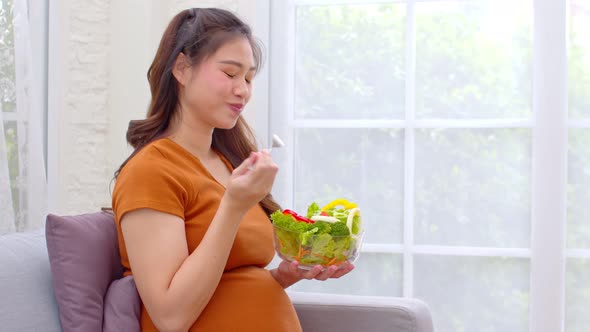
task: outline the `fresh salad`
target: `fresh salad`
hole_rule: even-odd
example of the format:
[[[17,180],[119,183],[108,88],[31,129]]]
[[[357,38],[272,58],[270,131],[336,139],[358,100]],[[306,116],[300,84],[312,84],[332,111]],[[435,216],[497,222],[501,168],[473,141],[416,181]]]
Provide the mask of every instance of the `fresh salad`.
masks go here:
[[[320,208],[316,201],[309,205],[305,217],[291,210],[275,211],[270,217],[275,227],[275,245],[278,253],[282,258],[290,261],[297,260],[301,264],[310,266],[318,264],[324,266],[339,265],[346,261],[353,261],[357,256],[363,231],[360,210],[356,204],[343,199],[337,199]]]

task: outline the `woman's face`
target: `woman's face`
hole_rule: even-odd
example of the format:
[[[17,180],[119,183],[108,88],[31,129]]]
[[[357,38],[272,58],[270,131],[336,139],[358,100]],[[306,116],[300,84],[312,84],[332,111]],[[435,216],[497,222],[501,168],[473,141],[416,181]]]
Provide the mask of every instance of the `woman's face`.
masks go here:
[[[252,49],[249,42],[246,38],[235,38],[222,46],[212,55],[206,58],[196,67],[187,67],[184,72],[186,76],[184,82],[180,81],[180,99],[182,107],[183,119],[188,120],[192,123],[201,125],[211,128],[229,129],[234,127],[239,116],[250,98],[252,86],[251,82],[254,77],[256,70]]]

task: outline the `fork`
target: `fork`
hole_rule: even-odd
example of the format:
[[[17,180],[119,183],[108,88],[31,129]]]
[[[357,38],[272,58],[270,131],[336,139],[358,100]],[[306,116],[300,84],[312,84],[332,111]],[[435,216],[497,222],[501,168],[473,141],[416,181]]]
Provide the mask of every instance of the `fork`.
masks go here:
[[[267,149],[269,153],[271,152],[273,148],[280,148],[285,146],[285,144],[278,135],[274,134],[273,133],[271,146]],[[248,166],[247,169],[254,171],[255,169],[256,168],[252,166]]]

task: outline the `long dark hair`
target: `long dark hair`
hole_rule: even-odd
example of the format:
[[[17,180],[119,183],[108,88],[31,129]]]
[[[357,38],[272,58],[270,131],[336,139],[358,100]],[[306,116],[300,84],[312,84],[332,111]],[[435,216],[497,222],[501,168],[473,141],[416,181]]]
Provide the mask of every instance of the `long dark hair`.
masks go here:
[[[198,66],[204,58],[213,54],[227,42],[238,37],[246,38],[251,46],[256,67],[258,71],[262,63],[262,48],[258,41],[253,37],[250,27],[229,11],[215,8],[193,8],[182,11],[173,18],[166,29],[161,40],[156,54],[147,74],[151,92],[151,100],[147,114],[146,119],[130,121],[126,137],[128,142],[134,149],[133,153],[127,158],[115,173],[115,179],[127,163],[132,158],[144,147],[155,140],[163,137],[178,109],[179,101],[178,84],[172,72],[176,59],[181,52],[190,59],[190,64]],[[215,128],[213,132],[212,147],[224,155],[235,168],[242,163],[252,152],[257,150],[256,140],[251,129],[241,115],[232,129],[223,129]],[[281,208],[269,194],[259,203],[268,215]]]

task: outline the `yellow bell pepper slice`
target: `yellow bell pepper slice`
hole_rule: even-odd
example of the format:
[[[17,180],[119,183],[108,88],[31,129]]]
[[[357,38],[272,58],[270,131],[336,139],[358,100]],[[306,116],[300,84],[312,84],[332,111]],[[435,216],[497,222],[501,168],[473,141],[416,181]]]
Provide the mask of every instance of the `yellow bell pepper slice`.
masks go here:
[[[325,211],[338,206],[341,206],[347,209],[357,208],[357,205],[345,199],[340,198],[332,201],[324,206],[324,207],[320,210]]]

